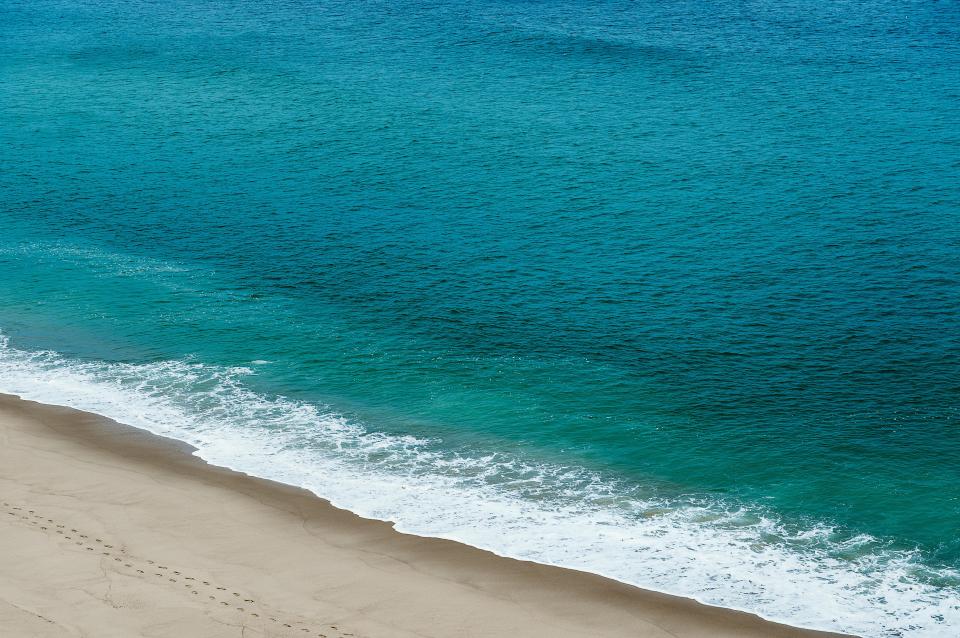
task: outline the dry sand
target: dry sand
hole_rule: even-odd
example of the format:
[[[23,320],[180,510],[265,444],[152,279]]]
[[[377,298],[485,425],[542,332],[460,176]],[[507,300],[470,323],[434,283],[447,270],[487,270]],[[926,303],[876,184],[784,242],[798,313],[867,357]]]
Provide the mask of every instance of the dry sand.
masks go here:
[[[0,635],[4,638],[79,636],[200,638],[282,636],[372,637],[570,637],[699,638],[808,637],[829,635],[774,624],[748,614],[705,606],[689,600],[645,591],[590,574],[504,558],[454,542],[399,534],[387,523],[362,519],[301,490],[205,464],[186,446],[89,414],[0,395]]]

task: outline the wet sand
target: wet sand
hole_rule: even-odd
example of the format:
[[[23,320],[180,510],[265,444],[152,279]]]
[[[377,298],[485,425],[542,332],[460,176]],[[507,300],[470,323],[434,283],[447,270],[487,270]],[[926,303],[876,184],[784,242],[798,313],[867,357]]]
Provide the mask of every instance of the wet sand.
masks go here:
[[[459,543],[397,533],[389,523],[359,518],[305,491],[206,464],[187,446],[88,413],[0,396],[0,636],[33,637],[63,636],[204,638],[277,636],[364,637],[468,637],[803,638],[836,635],[787,627],[744,613],[706,606],[687,599],[646,591],[591,574],[500,557]]]

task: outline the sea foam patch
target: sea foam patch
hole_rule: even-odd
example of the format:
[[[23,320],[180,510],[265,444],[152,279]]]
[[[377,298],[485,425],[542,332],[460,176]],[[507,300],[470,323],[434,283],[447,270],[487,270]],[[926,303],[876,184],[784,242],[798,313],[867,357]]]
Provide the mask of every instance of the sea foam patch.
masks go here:
[[[135,364],[70,359],[53,352],[17,350],[0,334],[0,390],[33,400],[91,411],[146,430],[190,443],[210,463],[306,488],[365,517],[395,521],[400,531],[455,540],[508,556],[590,571],[643,587],[692,597],[707,603],[749,611],[783,622],[877,637],[935,638],[953,636],[960,623],[959,573],[927,567],[920,552],[892,550],[881,538],[841,533],[824,524],[801,527],[785,523],[773,513],[705,497],[664,498],[644,486],[628,485],[577,467],[563,467],[501,452],[482,454],[444,448],[442,441],[384,434],[348,420],[327,407],[255,393],[245,381],[255,372],[249,367],[223,368],[188,360]]]

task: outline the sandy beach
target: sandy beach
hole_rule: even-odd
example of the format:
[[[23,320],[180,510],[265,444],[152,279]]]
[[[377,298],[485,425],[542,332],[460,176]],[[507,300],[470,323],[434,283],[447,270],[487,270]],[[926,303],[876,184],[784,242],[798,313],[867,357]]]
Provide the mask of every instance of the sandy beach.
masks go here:
[[[646,591],[590,574],[504,558],[454,542],[399,534],[387,523],[362,519],[304,491],[211,466],[191,454],[190,447],[89,414],[0,395],[0,596],[0,635],[15,637],[95,636],[196,638],[279,636],[369,637],[456,636],[627,636],[643,638],[804,637],[835,635],[786,627],[748,614],[705,606],[689,600]]]

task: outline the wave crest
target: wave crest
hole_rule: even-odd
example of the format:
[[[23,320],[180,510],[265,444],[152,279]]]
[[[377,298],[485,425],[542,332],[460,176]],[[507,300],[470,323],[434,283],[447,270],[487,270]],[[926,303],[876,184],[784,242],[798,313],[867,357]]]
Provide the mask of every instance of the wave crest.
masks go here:
[[[305,488],[364,517],[394,521],[401,532],[456,540],[508,556],[593,572],[642,587],[696,598],[702,602],[753,612],[777,621],[868,636],[942,637],[960,624],[960,572],[928,567],[919,552],[892,549],[883,539],[846,533],[825,525],[791,526],[769,512],[707,497],[664,497],[646,486],[628,485],[586,469],[539,462],[516,453],[485,453],[445,449],[442,441],[374,432],[325,406],[254,392],[246,381],[256,370],[246,367],[219,367],[188,360],[135,364],[71,359],[54,352],[18,350],[0,333],[0,390],[32,400],[82,409],[195,446],[199,456],[214,464]]]

